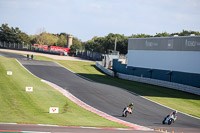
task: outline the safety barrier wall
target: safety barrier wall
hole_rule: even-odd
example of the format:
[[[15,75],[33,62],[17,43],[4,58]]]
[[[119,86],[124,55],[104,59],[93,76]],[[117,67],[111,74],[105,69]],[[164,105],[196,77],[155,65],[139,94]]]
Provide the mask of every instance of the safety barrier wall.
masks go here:
[[[121,74],[123,73],[117,73],[117,74],[119,78],[133,81],[145,83],[159,86],[164,87],[165,87],[169,88],[183,91],[198,95],[200,95],[200,88],[190,86],[176,83],[164,81],[155,79],[148,78],[135,76],[131,75]]]
[[[166,81],[162,80],[154,79],[145,77],[130,75],[125,74],[118,72],[116,74],[118,78],[119,78],[132,81],[144,83],[149,84],[155,85],[168,88],[174,89],[187,92],[198,95],[200,95],[200,88],[187,85],[177,83],[173,82]],[[101,64],[101,62],[96,62],[96,66],[102,71],[107,74],[111,76],[114,76],[115,75],[114,72],[108,69],[104,68]],[[127,68],[124,65],[126,64],[123,64],[122,67]],[[166,73],[166,71],[163,71],[161,72]],[[129,70],[125,71],[128,72],[128,71]]]
[[[144,68],[129,66],[126,65],[128,64],[123,64],[119,61],[114,59],[113,62],[113,71],[116,72],[122,73],[124,74],[137,76],[142,77],[155,79],[172,82],[180,84],[189,85],[187,86],[192,86],[200,88],[200,74],[191,73],[181,72],[176,71],[162,70],[150,68]]]
[[[102,71],[108,75],[115,77],[114,76],[114,72],[111,70],[104,68],[101,64],[101,62],[96,62],[96,66]]]

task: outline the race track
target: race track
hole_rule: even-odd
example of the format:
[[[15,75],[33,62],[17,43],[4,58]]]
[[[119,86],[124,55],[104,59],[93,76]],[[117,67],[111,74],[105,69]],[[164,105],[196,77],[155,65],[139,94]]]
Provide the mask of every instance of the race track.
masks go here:
[[[65,89],[78,98],[84,102],[95,108],[108,114],[123,120],[136,124],[152,128],[164,128],[170,130],[176,129],[178,131],[188,131],[192,130],[192,132],[200,131],[200,120],[180,113],[178,113],[178,120],[173,124],[169,126],[167,125],[162,125],[161,123],[163,119],[166,115],[172,111],[169,109],[147,100],[137,95],[135,95],[123,89],[107,85],[94,82],[84,79],[77,75],[64,68],[57,63],[44,61],[28,60],[22,56],[17,55],[13,54],[5,53],[0,52],[0,56],[1,55],[8,57],[17,58],[20,63],[32,73],[40,78],[51,82]],[[122,112],[123,108],[129,104],[130,102],[134,102],[134,107],[135,107],[134,111],[132,115],[130,115],[126,118],[121,117]]]

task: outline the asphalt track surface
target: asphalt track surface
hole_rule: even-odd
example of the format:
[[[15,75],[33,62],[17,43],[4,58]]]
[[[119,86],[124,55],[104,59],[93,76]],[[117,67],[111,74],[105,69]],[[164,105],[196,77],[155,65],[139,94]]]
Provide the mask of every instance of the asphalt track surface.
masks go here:
[[[53,62],[41,61],[32,60],[28,60],[23,56],[7,53],[0,52],[0,56],[1,55],[11,58],[18,58],[18,61],[32,73],[40,78],[51,82],[65,89],[78,98],[84,102],[95,108],[108,114],[123,120],[136,124],[147,127],[159,129],[159,128],[166,129],[170,131],[174,130],[178,132],[200,132],[200,120],[183,114],[178,112],[178,120],[171,125],[162,125],[161,123],[165,116],[171,112],[172,110],[169,109],[147,100],[137,95],[135,95],[123,89],[103,84],[90,81],[82,78],[73,73],[59,65]],[[129,104],[130,102],[134,102],[134,106],[135,108],[133,114],[128,116],[127,118],[121,117],[122,112],[123,108]]]
[[[144,131],[127,130],[121,130],[105,129],[97,129],[91,128],[85,127],[87,128],[66,127],[62,127],[48,126],[44,126],[28,125],[20,125],[4,124],[0,124],[0,132],[3,131],[34,131],[34,133],[41,132],[39,133],[44,132],[58,133],[62,132],[67,133],[114,133],[112,132],[117,133],[146,133],[148,132]],[[149,132],[148,133],[155,133],[154,131],[153,131]],[[7,130],[8,129],[10,130]]]

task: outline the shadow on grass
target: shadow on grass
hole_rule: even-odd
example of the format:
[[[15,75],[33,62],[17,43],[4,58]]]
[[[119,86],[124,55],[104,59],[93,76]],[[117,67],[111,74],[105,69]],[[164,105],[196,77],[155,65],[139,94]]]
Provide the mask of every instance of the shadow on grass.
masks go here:
[[[193,94],[172,89],[158,86],[148,84],[137,82],[125,80],[113,77],[107,75],[89,74],[82,73],[78,73],[78,74],[94,81],[97,82],[101,83],[118,87],[125,89],[129,91],[131,91],[138,94],[142,96],[160,97],[172,98],[189,99],[196,100],[200,100],[200,96]],[[91,66],[93,67],[99,71],[99,69],[94,65]]]

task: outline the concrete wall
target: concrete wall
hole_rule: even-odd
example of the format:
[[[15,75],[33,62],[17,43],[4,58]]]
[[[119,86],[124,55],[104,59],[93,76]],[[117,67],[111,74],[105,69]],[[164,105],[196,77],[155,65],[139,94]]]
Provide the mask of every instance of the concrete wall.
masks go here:
[[[154,79],[140,76],[137,76],[125,74],[118,72],[117,73],[118,78],[119,78],[132,81],[144,83],[155,85],[163,87],[165,87],[182,91],[188,92],[193,94],[200,95],[200,88],[187,85],[185,85],[173,82],[168,82],[169,78],[167,75],[166,81],[162,80],[158,80],[160,77],[157,77],[158,79]],[[96,66],[102,71],[107,74],[111,76],[114,76],[114,72],[110,70],[103,67],[101,63],[102,62],[96,62]],[[133,73],[133,68],[129,68],[125,66],[124,65],[126,64],[121,64],[122,66],[119,70],[125,70],[121,68],[127,68],[125,69],[127,70],[122,72],[128,73],[132,71]],[[157,76],[161,73],[165,74],[169,72],[167,71],[161,71],[157,70],[156,72],[152,72],[152,77],[156,77],[156,74]],[[113,66],[116,66],[116,63],[120,63],[119,64],[122,63],[117,61],[119,60],[114,60],[115,65]],[[135,72],[137,68],[136,69],[134,68]],[[141,71],[142,71],[142,69],[138,70]],[[180,77],[179,74],[178,77]],[[158,72],[159,74],[157,74]]]
[[[109,75],[113,77],[114,77],[114,72],[111,70],[104,68],[102,64],[100,63],[102,62],[96,62],[96,67],[97,67],[102,71],[108,75]]]
[[[147,78],[141,77],[131,75],[121,74],[123,73],[119,73],[117,74],[119,78],[133,81],[145,83],[159,86],[164,87],[165,87],[178,90],[188,92],[193,94],[200,95],[200,88],[189,86],[181,84],[170,82],[159,80]]]
[[[146,68],[136,67],[128,66],[125,64],[123,64],[119,61],[115,59],[113,61],[113,71],[129,75],[132,75],[140,77],[149,78],[166,81],[182,84],[191,86],[198,87],[200,88],[200,74],[189,73],[176,71],[164,70],[156,69]]]

